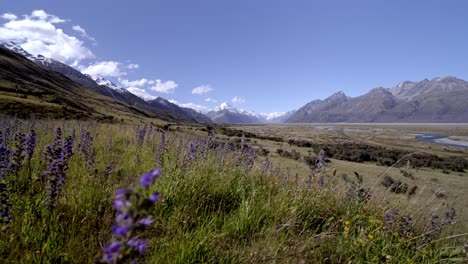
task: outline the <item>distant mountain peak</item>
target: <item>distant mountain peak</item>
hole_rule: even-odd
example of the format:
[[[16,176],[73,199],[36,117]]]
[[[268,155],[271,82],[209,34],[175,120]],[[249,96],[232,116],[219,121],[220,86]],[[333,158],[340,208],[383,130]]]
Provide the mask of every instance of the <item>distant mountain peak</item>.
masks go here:
[[[346,95],[343,91],[338,91],[340,92],[337,92],[333,94],[324,100],[325,101],[334,100],[332,101],[339,100],[345,100],[350,98],[350,97]]]
[[[236,108],[232,106],[226,102],[224,102],[219,105],[219,106],[214,108],[213,111],[219,111],[226,110],[234,112],[238,112],[240,111]]]
[[[440,82],[453,82],[464,81],[460,79],[455,77],[456,76],[446,76],[444,77],[438,77],[431,80],[431,81]]]
[[[37,57],[36,57],[25,50],[23,49],[21,45],[15,42],[11,41],[10,42],[6,42],[2,44],[1,45],[6,48],[15,52],[21,55],[34,62],[36,61]]]
[[[121,90],[122,87],[119,86],[110,81],[105,78],[101,76],[97,76],[93,78],[92,78],[97,84],[106,86],[115,90]],[[90,77],[92,77],[88,75],[86,73],[85,75]]]

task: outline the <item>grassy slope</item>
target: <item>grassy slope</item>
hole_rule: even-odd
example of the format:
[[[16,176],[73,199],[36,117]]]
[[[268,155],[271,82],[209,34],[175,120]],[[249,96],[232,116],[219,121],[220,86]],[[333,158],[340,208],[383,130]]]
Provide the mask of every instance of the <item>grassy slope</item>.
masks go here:
[[[336,170],[338,174],[346,174],[352,178],[354,170],[365,177],[365,184],[370,187],[380,180],[384,173],[411,186],[418,185],[419,199],[409,199],[404,195],[388,195],[387,189],[379,184],[376,185],[375,190],[380,197],[387,197],[412,209],[418,209],[425,205],[426,201],[430,201],[424,209],[429,212],[436,212],[441,210],[443,204],[453,204],[461,218],[465,218],[468,214],[465,204],[468,200],[468,168],[463,173],[424,168],[410,170],[416,180],[405,178],[398,168],[391,169],[371,163],[358,163],[331,159],[330,167]],[[398,132],[390,133],[366,131],[351,132],[335,131],[326,131],[309,127],[274,125],[272,126],[250,126],[240,127],[248,131],[265,132],[270,135],[291,138],[305,139],[317,142],[357,141],[387,147],[404,149],[415,152],[422,152],[444,156],[448,155],[468,158],[468,150],[416,141],[413,137],[403,136]],[[283,169],[289,169],[298,175],[300,180],[307,178],[311,170],[301,161],[278,158],[275,152],[279,148],[290,151],[294,149],[304,156],[310,155],[311,149],[292,146],[286,143],[282,143],[265,140],[253,140],[258,144],[269,150],[274,159],[280,164]],[[466,125],[445,126],[409,125],[402,126],[388,125],[339,125],[337,127],[366,129],[371,128],[387,128],[399,131],[422,131],[430,133],[438,133],[452,135],[463,135],[466,131]],[[468,221],[464,220],[457,226],[462,233],[468,231]],[[435,198],[435,192],[442,192],[448,194],[446,199]]]
[[[296,182],[284,180],[288,170],[262,170],[262,158],[257,158],[252,169],[246,170],[238,152],[230,150],[225,157],[223,150],[209,151],[204,159],[202,148],[198,147],[197,158],[182,169],[190,141],[201,144],[205,137],[200,139],[192,133],[166,133],[166,149],[163,155],[162,176],[150,191],[161,191],[161,200],[151,212],[156,222],[140,236],[150,239],[149,249],[141,261],[145,263],[249,263],[268,262],[279,263],[364,262],[419,263],[432,263],[441,259],[460,260],[464,256],[459,250],[461,244],[455,240],[443,240],[418,248],[420,239],[402,238],[390,231],[386,231],[384,214],[390,205],[377,196],[368,202],[360,202],[358,198],[349,199],[339,178],[325,172],[324,187],[318,188],[315,178],[312,188],[306,188],[305,178],[301,178]],[[111,198],[117,188],[132,185],[138,175],[156,167],[155,154],[159,146],[160,134],[154,132],[138,147],[135,127],[124,125],[109,125],[90,122],[41,121],[36,123],[38,146],[30,167],[26,164],[14,182],[10,182],[13,220],[11,230],[0,234],[0,256],[8,262],[36,263],[42,261],[51,262],[89,263],[101,255],[102,247],[110,237],[109,227],[113,224],[114,213],[111,207]],[[96,161],[94,168],[87,168],[84,154],[75,148],[76,154],[72,157],[60,202],[54,211],[49,214],[45,208],[46,193],[39,179],[44,168],[42,152],[46,145],[52,141],[55,126],[63,126],[65,135],[85,129],[93,135]],[[426,220],[421,218],[413,223],[415,230],[413,237],[422,233]],[[103,172],[110,162],[117,164],[108,178]],[[290,160],[271,158],[275,164],[288,167]],[[23,132],[32,125],[29,121],[18,126]],[[336,166],[346,167],[346,164],[332,163]],[[304,164],[297,164],[298,173]],[[354,168],[350,167],[346,171],[351,173]]]
[[[106,96],[100,95],[88,89],[58,73],[43,68],[14,53],[3,48],[0,48],[0,112],[8,114],[17,114],[20,116],[28,116],[32,115],[46,117],[62,117],[76,119],[82,118],[104,120],[115,120],[127,122],[133,122],[157,117],[149,114],[143,111],[116,101]],[[159,116],[158,117],[166,120],[166,116]]]

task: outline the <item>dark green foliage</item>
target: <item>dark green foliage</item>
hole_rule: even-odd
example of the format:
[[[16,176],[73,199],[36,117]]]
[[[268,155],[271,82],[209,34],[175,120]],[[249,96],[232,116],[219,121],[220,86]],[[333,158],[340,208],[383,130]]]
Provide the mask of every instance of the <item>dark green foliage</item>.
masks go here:
[[[387,175],[386,174],[381,182],[381,184],[384,186],[392,192],[399,194],[403,194],[407,192],[408,188],[408,184],[404,183],[400,181],[395,181],[394,179]],[[414,193],[415,189],[413,192]]]
[[[294,149],[290,152],[282,149],[277,149],[277,152],[280,157],[287,158],[295,160],[300,160],[301,156],[301,154]]]

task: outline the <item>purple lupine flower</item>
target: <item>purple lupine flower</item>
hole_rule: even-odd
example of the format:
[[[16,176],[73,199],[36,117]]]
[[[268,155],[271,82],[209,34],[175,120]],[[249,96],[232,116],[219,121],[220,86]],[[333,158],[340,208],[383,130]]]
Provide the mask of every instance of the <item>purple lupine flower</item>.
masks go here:
[[[272,165],[268,158],[268,156],[267,156],[264,161],[263,161],[261,165],[261,169],[264,173],[268,175],[270,174]]]
[[[231,144],[230,146],[229,142],[226,142],[221,150],[222,151],[218,154],[218,158],[219,164],[220,166],[224,166],[224,162],[226,158],[227,155],[231,149]]]
[[[143,188],[148,189],[160,175],[160,169],[156,169],[155,171],[150,171],[143,175],[140,179],[140,184]]]
[[[68,136],[65,140],[63,144],[63,147],[65,156],[67,159],[71,157],[74,153],[73,154],[74,137],[72,136]]]
[[[400,223],[400,227],[398,231],[401,237],[406,238],[410,237],[414,230],[413,223],[413,219],[411,215],[407,214],[405,214],[402,218]]]
[[[145,218],[144,218],[138,221],[137,224],[138,224],[142,226],[149,226],[153,221],[152,216],[150,216]]]
[[[9,225],[12,220],[9,210],[10,210],[11,204],[9,200],[8,191],[7,185],[5,184],[4,179],[0,179],[0,232],[6,232],[10,227],[10,225]]]
[[[154,193],[145,199],[143,192],[149,188],[160,175],[160,168],[142,175],[137,186],[133,188],[118,189],[113,199],[113,206],[117,213],[115,220],[115,224],[111,229],[113,236],[111,242],[105,249],[101,262],[106,263],[119,263],[125,259],[130,259],[134,257],[138,254],[143,254],[147,247],[147,241],[136,236],[137,231],[150,225],[153,220],[152,216],[142,217],[143,213],[149,208],[149,205],[153,205],[157,200],[159,193]]]
[[[197,153],[195,145],[192,141],[189,146],[189,150],[185,157],[184,164],[183,162],[182,170],[185,171],[190,162],[194,160],[197,156]]]
[[[156,164],[157,166],[161,166],[162,164],[163,159],[163,155],[165,148],[165,133],[162,131],[160,131],[160,140],[158,149],[155,156]]]
[[[8,168],[10,163],[11,153],[10,149],[5,145],[4,144],[0,144],[0,179],[5,178],[8,172]]]
[[[146,133],[146,127],[147,129],[146,125],[142,128],[138,127],[137,130],[137,147],[140,148],[141,148],[144,142],[145,137]]]
[[[46,189],[48,190],[48,198],[47,205],[49,209],[53,209],[55,205],[59,202],[59,198],[61,190],[65,182],[66,172],[68,169],[68,159],[74,154],[71,151],[73,145],[73,141],[67,138],[65,142],[62,139],[62,133],[60,128],[57,128],[53,144],[48,144],[44,153],[44,157],[46,161],[46,169],[43,173],[44,178],[47,183]]]
[[[113,242],[115,243],[111,243],[108,247],[106,247],[104,251],[103,262],[106,263],[116,263],[119,258],[121,257],[120,248],[122,247],[122,243],[118,242]]]
[[[153,124],[150,124],[149,128],[147,132],[146,139],[147,137],[147,141],[149,141],[150,137],[151,138],[153,130]]]
[[[128,235],[131,229],[131,227],[129,226],[114,226],[112,227],[111,228],[111,232],[115,235],[125,237]]]
[[[200,156],[204,159],[208,158],[207,157],[210,144],[210,138],[206,138],[202,140],[201,139],[200,148],[198,149],[202,150],[200,152]]]
[[[399,209],[393,209],[390,213],[386,213],[385,215],[386,223],[384,228],[388,231],[395,231],[396,228],[397,218],[400,211]]]
[[[111,173],[115,166],[115,163],[114,162],[110,162],[108,166],[106,168],[104,172],[104,176],[107,178],[109,177]]]
[[[148,199],[150,201],[153,203],[156,203],[159,199],[160,193],[158,192],[154,192],[156,193],[151,194]]]
[[[319,177],[318,183],[319,187],[323,187],[324,185],[324,177],[325,176],[321,175]]]
[[[254,161],[256,157],[256,153],[254,149],[250,147],[245,158],[244,163],[244,167],[246,171],[252,168]]]
[[[25,157],[24,153],[25,135],[22,133],[18,131],[15,137],[16,144],[16,148],[12,155],[9,165],[9,166],[8,170],[10,174],[17,174],[21,169],[23,165],[23,161]]]
[[[95,149],[92,147],[93,143],[93,138],[90,133],[90,132],[83,130],[80,135],[80,139],[78,144],[78,148],[81,152],[84,158],[86,164],[90,170],[94,169],[95,158],[96,154]]]
[[[127,245],[135,250],[137,250],[140,254],[144,253],[145,250],[147,246],[147,242],[145,241],[146,240],[133,238],[128,241]]]
[[[25,158],[26,160],[30,161],[34,153],[35,148],[37,144],[37,138],[36,140],[37,135],[35,130],[33,128],[26,136],[25,140],[24,149],[26,155]]]

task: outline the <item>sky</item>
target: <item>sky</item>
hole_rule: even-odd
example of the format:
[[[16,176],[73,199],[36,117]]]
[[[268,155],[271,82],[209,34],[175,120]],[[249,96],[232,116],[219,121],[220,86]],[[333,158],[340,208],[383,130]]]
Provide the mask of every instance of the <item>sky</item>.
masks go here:
[[[208,0],[134,1],[83,0],[77,1],[49,0],[45,1],[3,0],[0,6],[0,42],[15,41],[31,53],[44,55],[66,63],[88,74],[102,76],[146,99],[160,96],[182,105],[206,111],[225,101],[240,109],[251,110],[261,113],[282,112],[300,108],[309,101],[326,98],[339,90],[352,97],[360,95],[375,87],[392,87],[406,80],[416,81],[451,75],[468,81],[468,0],[423,0],[311,1],[242,0],[230,1]]]

